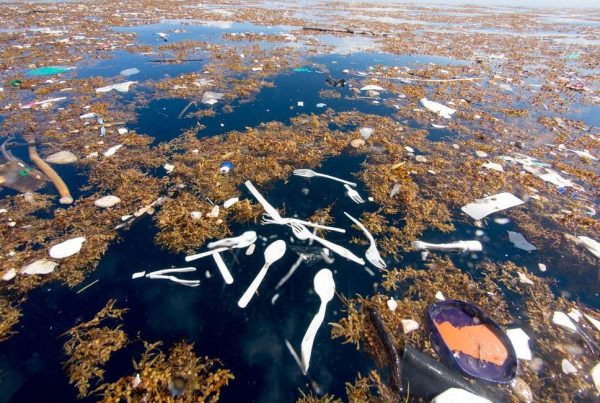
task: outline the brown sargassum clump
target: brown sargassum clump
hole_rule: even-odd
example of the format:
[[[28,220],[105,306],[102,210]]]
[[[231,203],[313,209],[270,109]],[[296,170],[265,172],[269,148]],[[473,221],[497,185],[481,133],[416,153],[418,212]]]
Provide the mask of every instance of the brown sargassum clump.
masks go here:
[[[18,332],[11,330],[14,325],[18,322],[21,315],[21,311],[15,306],[5,299],[0,299],[0,342],[8,339],[13,335]]]
[[[219,361],[204,357],[197,357],[193,350],[194,345],[183,342],[175,344],[167,355],[159,348],[162,342],[152,343],[144,342],[145,350],[138,362],[134,361],[133,366],[136,374],[132,376],[126,376],[113,383],[102,385],[103,402],[110,403],[138,401],[157,402],[215,402],[219,400],[221,388],[227,385],[234,377],[230,371],[221,367]],[[134,386],[137,374],[141,382]]]
[[[97,382],[102,380],[105,372],[103,366],[109,360],[112,353],[124,347],[127,343],[127,336],[119,324],[115,327],[104,326],[100,327],[101,323],[106,320],[122,320],[127,309],[114,308],[115,299],[108,301],[105,307],[95,315],[93,319],[75,326],[65,333],[70,338],[64,345],[64,351],[69,358],[63,363],[71,384],[75,385],[78,390],[78,398],[84,398],[90,394],[90,383],[94,378]]]

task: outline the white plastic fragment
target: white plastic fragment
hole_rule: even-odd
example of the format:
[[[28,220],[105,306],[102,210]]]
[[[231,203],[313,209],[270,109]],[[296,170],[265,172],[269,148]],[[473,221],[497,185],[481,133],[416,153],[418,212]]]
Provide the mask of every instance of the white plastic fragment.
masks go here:
[[[569,361],[567,359],[563,359],[561,362],[561,366],[562,370],[565,374],[573,374],[578,372],[576,367]]]
[[[457,388],[450,388],[445,391],[431,400],[431,403],[491,403],[491,401],[487,399],[474,394],[465,390]]]
[[[476,150],[475,153],[477,157],[482,158],[486,158],[488,157],[488,153],[485,152],[480,150]]]
[[[137,74],[141,71],[140,70],[136,68],[127,68],[129,69],[125,69],[120,72],[120,75],[127,76],[129,76]]]
[[[429,243],[421,241],[412,241],[411,246],[417,250],[431,250],[452,251],[456,251],[465,252],[469,251],[474,252],[482,251],[482,244],[478,241],[472,240],[464,241],[462,240],[451,243],[443,243],[439,244]]]
[[[192,211],[190,214],[193,220],[197,220],[201,218],[202,214],[200,211]]]
[[[510,221],[510,219],[506,217],[497,217],[499,218],[494,218],[494,222],[497,224],[501,225],[505,225],[509,223]]]
[[[210,218],[217,218],[219,214],[220,209],[218,205],[214,205],[211,211],[212,212],[207,213],[207,215],[206,216]]]
[[[360,91],[386,91],[386,89],[380,86],[376,85],[367,85],[360,88]]]
[[[510,193],[505,192],[477,200],[462,207],[461,210],[475,220],[479,220],[493,213],[497,212],[523,204],[523,201]]]
[[[94,90],[98,93],[105,93],[114,90],[118,92],[125,93],[129,91],[129,87],[133,84],[137,84],[137,81],[128,81],[126,82],[120,83],[97,88]]]
[[[409,319],[402,319],[401,321],[403,328],[404,335],[405,334],[407,334],[419,328],[419,324],[415,320]]]
[[[297,106],[302,107],[304,106],[304,102],[302,101],[298,101],[297,104]]]
[[[590,373],[591,376],[598,393],[600,393],[600,363],[597,363],[592,369]]]
[[[387,300],[387,305],[390,310],[390,311],[394,311],[397,309],[398,305],[394,298],[391,298]]]
[[[63,150],[50,155],[45,158],[46,162],[54,164],[69,164],[77,161],[78,157],[70,151]]]
[[[2,280],[6,281],[10,281],[12,279],[16,276],[17,272],[14,268],[11,268],[2,275]]]
[[[22,267],[20,271],[21,274],[33,275],[38,274],[48,274],[54,271],[55,267],[58,266],[58,263],[47,259],[41,259]]]
[[[219,100],[223,98],[224,94],[222,93],[214,92],[210,91],[206,91],[203,95],[201,101],[204,104],[212,105],[216,104]]]
[[[533,244],[529,243],[521,233],[510,231],[506,231],[508,232],[509,240],[515,247],[526,251],[530,251],[537,250],[537,249]]]
[[[140,278],[145,276],[146,272],[144,271],[139,272],[133,273],[132,277],[130,278],[135,279]]]
[[[138,387],[141,382],[141,379],[139,373],[136,373],[136,375],[133,381],[132,382],[132,386],[134,389]]]
[[[119,197],[112,195],[108,195],[94,201],[94,205],[101,208],[107,208],[112,207],[121,202],[121,200]]]
[[[532,360],[532,353],[530,349],[529,344],[530,337],[520,328],[516,328],[514,329],[507,329],[506,333],[512,344],[516,353],[518,359],[528,360]]]
[[[567,315],[576,322],[579,322],[583,317],[583,316],[579,310],[575,309],[571,309]]]
[[[577,238],[588,251],[598,258],[600,258],[600,242],[594,240],[586,236],[578,236]]]
[[[368,140],[372,134],[373,134],[374,130],[373,128],[365,127],[364,128],[360,128],[359,131],[361,136],[364,140]]]
[[[414,153],[415,151],[412,147],[408,146],[405,146],[404,149],[409,153]]]
[[[253,254],[255,250],[256,245],[253,242],[246,250],[245,255],[249,256]]]
[[[65,258],[73,255],[77,253],[81,250],[82,244],[86,241],[86,237],[76,237],[63,242],[56,245],[50,248],[49,253],[50,257],[57,259]]]
[[[128,129],[126,128],[118,128],[117,130],[118,134],[123,135],[128,133]]]
[[[416,161],[419,162],[423,163],[427,162],[427,160],[425,156],[421,155],[417,155],[415,158]]]
[[[421,105],[430,111],[438,115],[443,118],[450,119],[452,115],[457,111],[442,104],[432,101],[431,101],[426,98],[422,98],[420,101]]]
[[[175,168],[176,167],[172,164],[166,163],[163,166],[163,167],[168,174],[172,173]]]
[[[435,295],[435,297],[437,300],[444,301],[445,299],[445,297],[441,291],[438,291]]]
[[[520,283],[533,285],[534,283],[524,274],[520,272],[518,272],[519,281]]]
[[[94,118],[98,115],[97,114],[93,112],[88,112],[90,113],[86,113],[79,116],[79,118],[83,119],[87,119]]]
[[[317,103],[316,106],[318,108],[322,108],[326,106],[326,104],[324,103]]]
[[[600,320],[598,320],[591,316],[585,313],[584,312],[584,316],[599,332],[600,330]]]
[[[123,145],[121,144],[119,144],[112,147],[111,147],[103,153],[104,157],[110,157],[114,155]]]
[[[577,331],[576,327],[570,318],[564,313],[559,311],[555,311],[553,314],[552,321],[555,324],[573,333]]]
[[[497,163],[494,163],[490,161],[488,161],[482,165],[485,168],[499,172],[504,172],[503,166]]]
[[[239,198],[235,197],[227,200],[223,203],[223,207],[226,209],[230,208],[232,206],[239,201]]]
[[[545,272],[547,269],[546,265],[542,263],[538,263],[538,267],[540,271]]]

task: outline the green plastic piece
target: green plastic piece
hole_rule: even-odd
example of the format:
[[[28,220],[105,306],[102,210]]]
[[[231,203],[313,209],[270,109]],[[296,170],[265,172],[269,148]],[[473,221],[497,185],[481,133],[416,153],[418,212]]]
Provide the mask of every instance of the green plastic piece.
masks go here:
[[[27,71],[27,75],[34,76],[52,75],[56,74],[60,74],[69,71],[70,69],[69,67],[59,66],[46,66]]]

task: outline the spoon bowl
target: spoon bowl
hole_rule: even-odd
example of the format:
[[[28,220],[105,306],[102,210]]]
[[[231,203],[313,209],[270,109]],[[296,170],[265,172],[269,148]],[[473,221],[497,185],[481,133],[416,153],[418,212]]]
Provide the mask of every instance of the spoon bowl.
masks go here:
[[[322,303],[326,303],[330,302],[333,298],[335,294],[335,283],[331,271],[327,269],[322,269],[315,275],[314,280],[314,287],[315,291],[320,298]]]

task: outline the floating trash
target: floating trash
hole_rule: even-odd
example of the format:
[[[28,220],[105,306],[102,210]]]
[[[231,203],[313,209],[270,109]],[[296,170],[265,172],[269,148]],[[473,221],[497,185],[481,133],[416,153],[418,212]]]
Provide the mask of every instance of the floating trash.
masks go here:
[[[223,173],[228,173],[234,168],[234,164],[231,162],[227,161],[222,163],[221,164],[219,168],[222,174]]]
[[[442,104],[423,98],[420,101],[421,105],[430,111],[437,114],[441,117],[448,119],[450,119],[452,115],[457,111]]]
[[[83,244],[87,239],[84,237],[76,237],[55,245],[49,249],[49,253],[50,257],[57,259],[61,259],[66,258],[78,253],[81,249]]]
[[[70,151],[59,151],[59,152],[52,154],[45,158],[46,162],[54,164],[70,164],[77,161],[78,157]]]
[[[119,197],[112,195],[108,195],[94,201],[94,204],[98,207],[103,208],[107,208],[112,207],[121,202],[121,200]]]
[[[96,93],[106,93],[111,91],[114,90],[118,92],[125,93],[129,91],[130,86],[137,83],[136,81],[128,81],[126,82],[120,83],[106,86],[97,88],[95,89]]]
[[[54,271],[58,263],[51,261],[47,259],[41,259],[22,267],[19,273],[29,275],[34,275],[39,274],[43,275],[48,274]]]
[[[74,67],[56,66],[47,66],[29,70],[25,73],[30,76],[39,76],[50,75],[61,74],[70,71]]]

